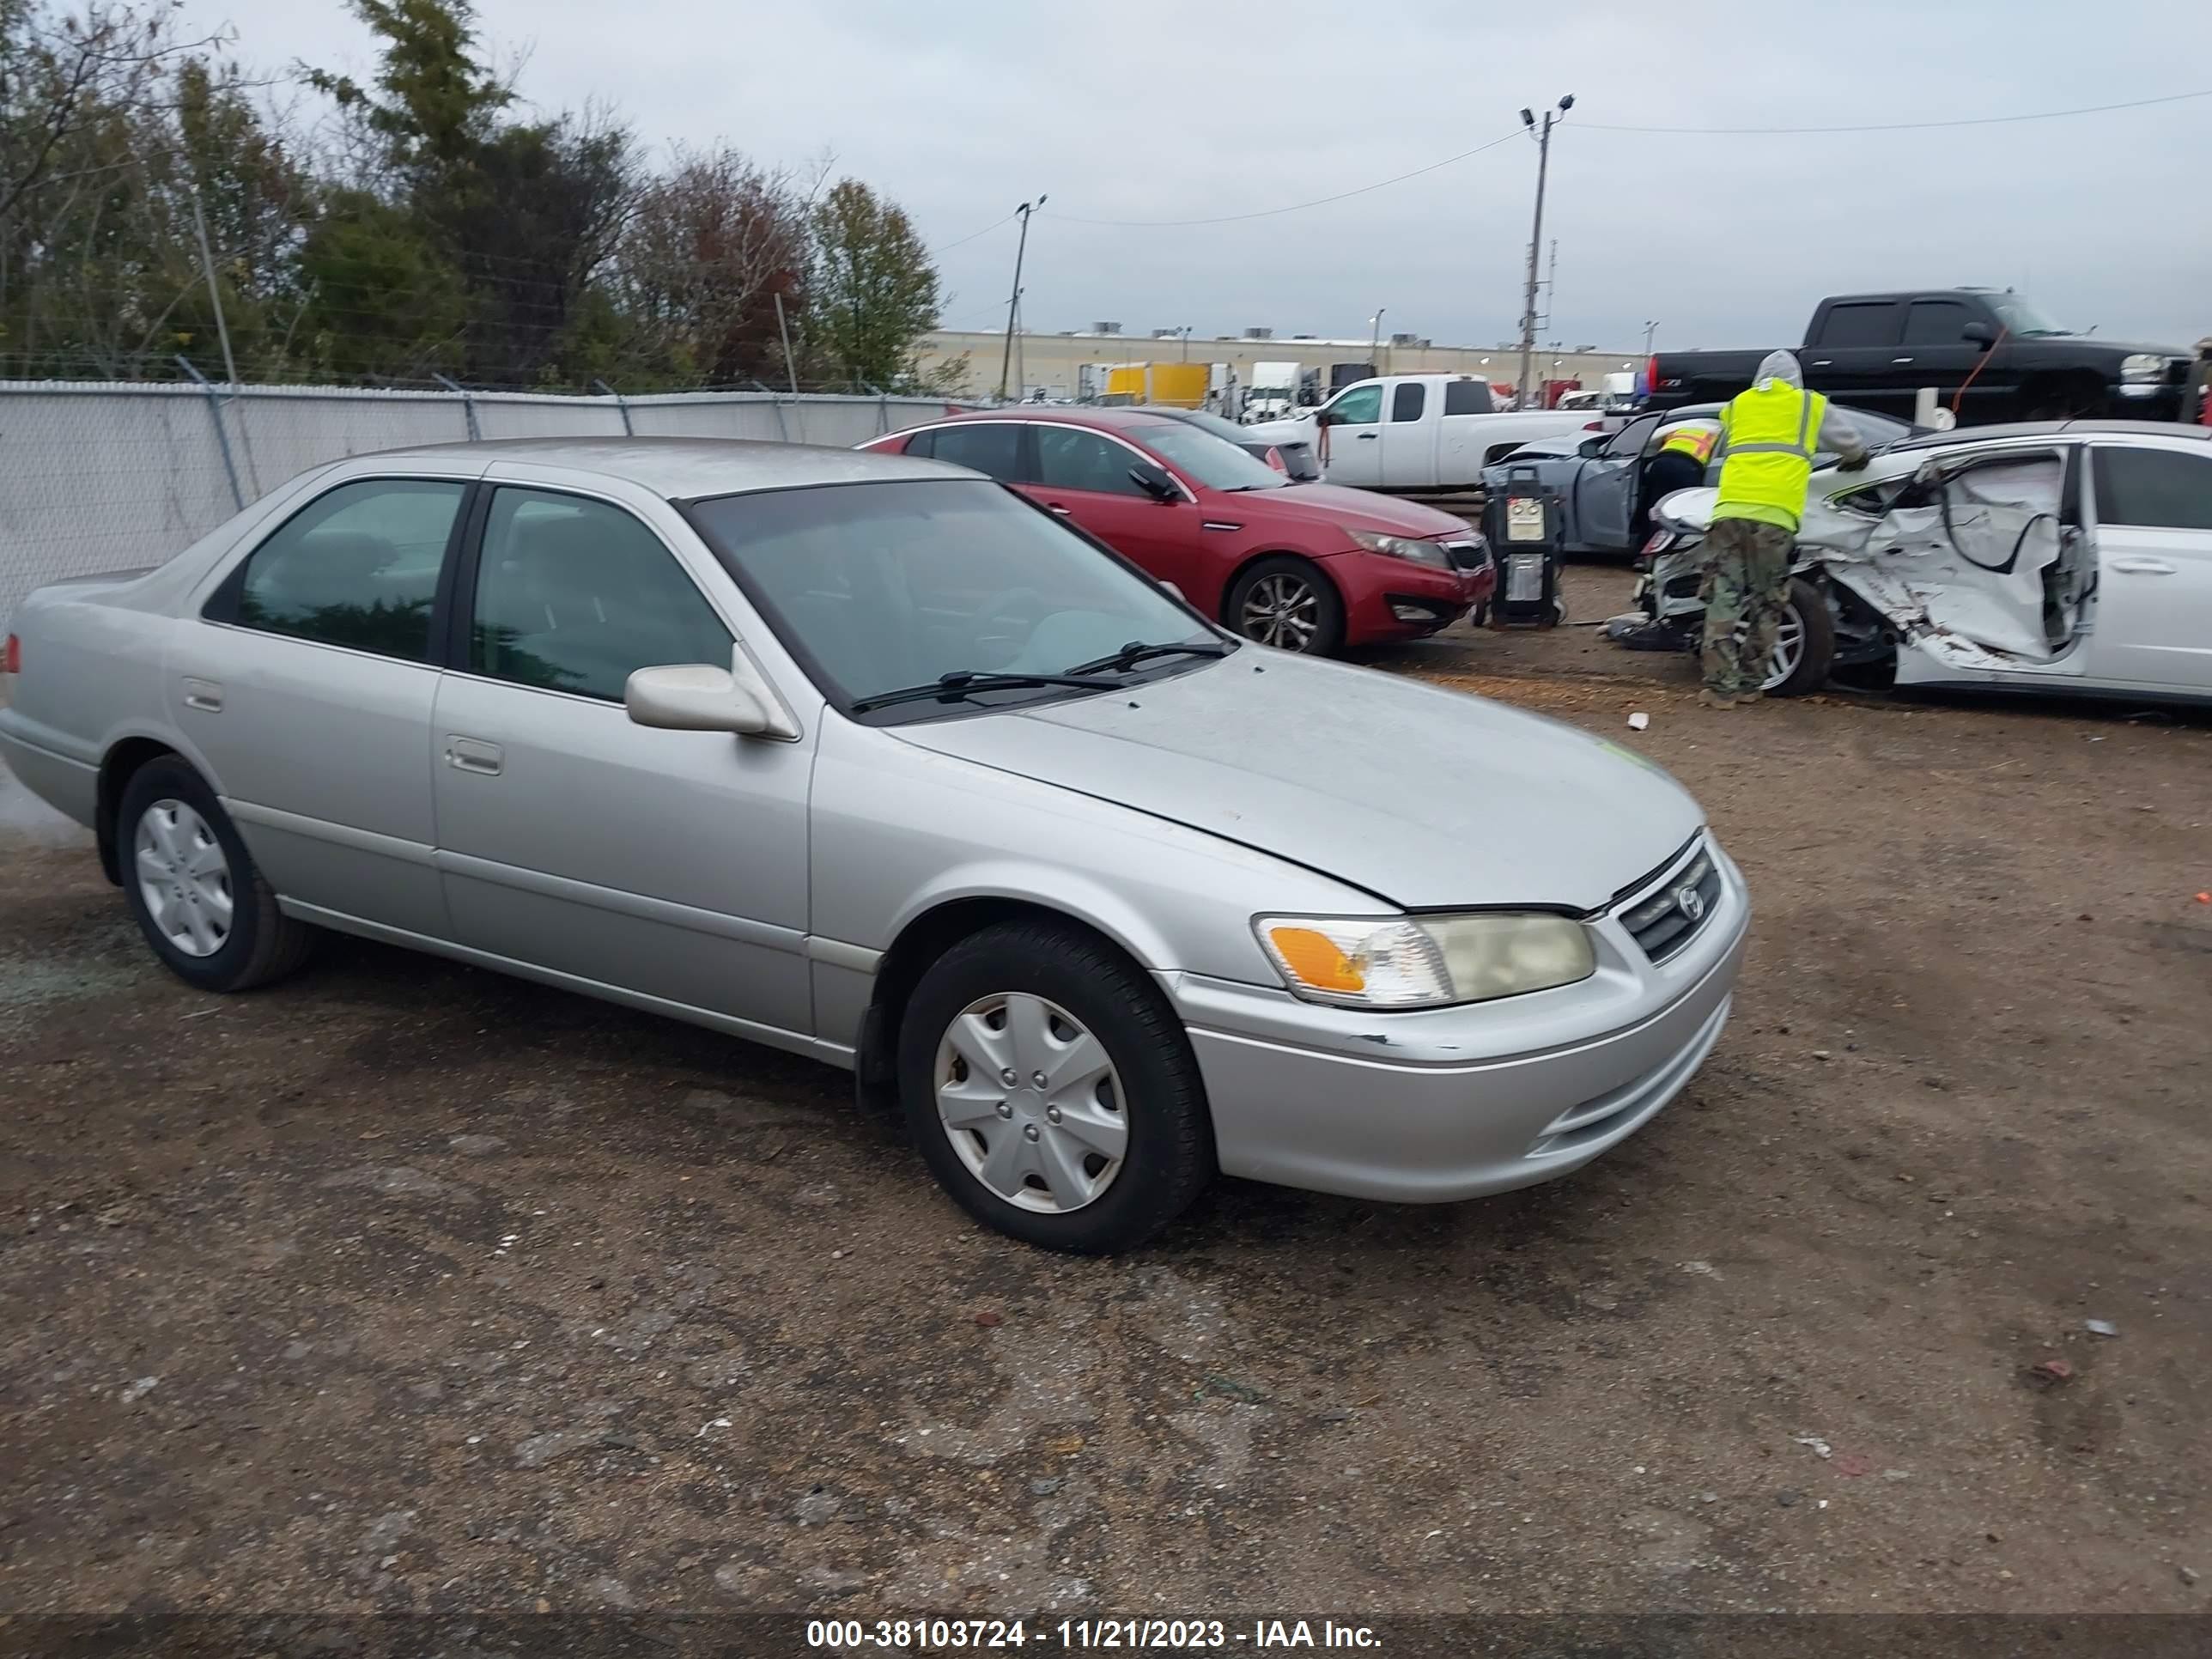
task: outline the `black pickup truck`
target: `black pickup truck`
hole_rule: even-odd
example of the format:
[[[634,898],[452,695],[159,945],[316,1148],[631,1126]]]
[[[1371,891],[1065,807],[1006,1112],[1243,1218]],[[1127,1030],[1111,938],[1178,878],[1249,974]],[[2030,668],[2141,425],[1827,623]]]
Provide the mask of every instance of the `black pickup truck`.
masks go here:
[[[2183,349],[2117,343],[2069,332],[2010,290],[1965,288],[1833,296],[1820,302],[1796,352],[1808,386],[1841,401],[1911,422],[1920,387],[1934,386],[1940,407],[1954,407],[1960,426],[2032,419],[2112,416],[2154,420],[2180,420],[2191,357]],[[1659,353],[1650,360],[1647,408],[1661,409],[1728,399],[1749,385],[1765,350]]]

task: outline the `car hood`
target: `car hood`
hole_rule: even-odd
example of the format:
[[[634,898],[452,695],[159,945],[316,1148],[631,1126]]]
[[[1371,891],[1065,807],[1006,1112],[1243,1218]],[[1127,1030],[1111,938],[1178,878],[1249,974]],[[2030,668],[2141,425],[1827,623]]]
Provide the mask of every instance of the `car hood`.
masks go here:
[[[1626,748],[1489,700],[1449,692],[1386,672],[1320,662],[1248,645],[1224,660],[1110,695],[894,728],[902,738],[921,747],[1113,802],[1288,860],[1410,908],[1534,904],[1594,911],[1657,867],[1696,833],[1704,818],[1695,800],[1658,767]]]
[[[1314,482],[1270,490],[1226,492],[1207,503],[1209,513],[1218,508],[1277,524],[1287,520],[1303,525],[1341,527],[1423,539],[1468,532],[1471,527],[1463,519],[1413,502],[1359,489]]]

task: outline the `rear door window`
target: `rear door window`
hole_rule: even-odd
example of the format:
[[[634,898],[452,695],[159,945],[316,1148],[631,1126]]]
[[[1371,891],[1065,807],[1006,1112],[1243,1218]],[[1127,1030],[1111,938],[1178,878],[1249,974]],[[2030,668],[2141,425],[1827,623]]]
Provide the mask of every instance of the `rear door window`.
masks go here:
[[[1425,386],[1418,382],[1401,383],[1395,388],[1392,399],[1391,419],[1393,422],[1415,422],[1421,418],[1425,405]]]
[[[1817,342],[1820,346],[1839,348],[1886,346],[1899,343],[1902,307],[1894,301],[1837,304],[1826,314]]]
[[[977,422],[939,428],[930,453],[933,459],[968,467],[1004,482],[1018,482],[1022,476],[1020,453],[1023,428],[1019,423],[1002,421]]]
[[[2093,448],[2097,517],[2100,524],[2212,532],[2212,456],[2202,457],[2166,449],[2100,444]]]
[[[209,616],[244,627],[422,663],[431,659],[431,617],[439,580],[465,485],[457,482],[381,479],[345,484],[314,500],[263,542],[209,606]]]

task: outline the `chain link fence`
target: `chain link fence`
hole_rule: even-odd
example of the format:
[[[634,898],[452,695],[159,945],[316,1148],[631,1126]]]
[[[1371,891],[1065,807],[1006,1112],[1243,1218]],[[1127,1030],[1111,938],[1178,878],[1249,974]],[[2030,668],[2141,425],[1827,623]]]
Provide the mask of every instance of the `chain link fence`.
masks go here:
[[[61,578],[156,565],[272,489],[311,466],[353,455],[423,443],[536,436],[691,436],[761,440],[846,447],[957,409],[939,398],[754,392],[700,392],[632,397],[295,386],[234,386],[181,383],[0,382],[0,625],[30,589]]]

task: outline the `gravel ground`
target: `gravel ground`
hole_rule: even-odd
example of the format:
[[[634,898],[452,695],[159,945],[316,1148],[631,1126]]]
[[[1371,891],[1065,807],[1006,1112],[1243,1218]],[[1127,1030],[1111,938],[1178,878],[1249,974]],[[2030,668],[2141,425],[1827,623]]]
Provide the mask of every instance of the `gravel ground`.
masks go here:
[[[1644,1132],[1573,1179],[1495,1200],[1414,1211],[1224,1182],[1155,1249],[1125,1261],[1059,1260],[980,1232],[939,1196],[888,1128],[855,1115],[843,1075],[704,1033],[392,950],[333,940],[295,982],[237,1000],[204,997],[158,972],[82,842],[42,831],[16,792],[0,873],[0,1608],[15,1613],[125,1609],[1053,1611],[2203,1610],[2212,1595],[2212,1284],[2206,1277],[2212,888],[2212,721],[1846,697],[1703,711],[1686,659],[1625,655],[1577,630],[1448,637],[1376,662],[1516,702],[1636,745],[1694,789],[1754,888],[1754,940],[1729,1034],[1685,1096]],[[1620,603],[1619,573],[1575,572],[1579,615]]]

